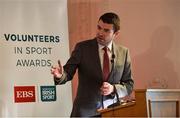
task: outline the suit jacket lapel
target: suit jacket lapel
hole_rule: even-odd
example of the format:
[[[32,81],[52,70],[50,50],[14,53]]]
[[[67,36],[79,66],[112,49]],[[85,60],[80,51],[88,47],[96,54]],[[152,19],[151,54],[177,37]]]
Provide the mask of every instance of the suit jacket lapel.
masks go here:
[[[94,47],[92,51],[95,52],[94,57],[91,59],[94,60],[94,69],[96,69],[97,75],[100,77],[97,77],[101,79],[102,82],[103,78],[103,77],[101,65],[100,61],[99,52],[98,44],[96,39],[93,40],[95,40],[94,43]]]
[[[112,50],[115,56],[114,61],[112,64],[111,73],[110,71],[108,82],[112,83],[113,81],[113,77],[114,79],[113,74],[116,66],[117,60],[117,48],[114,42],[113,41],[113,45],[111,46],[113,46]],[[113,65],[113,63],[114,63],[114,64]]]

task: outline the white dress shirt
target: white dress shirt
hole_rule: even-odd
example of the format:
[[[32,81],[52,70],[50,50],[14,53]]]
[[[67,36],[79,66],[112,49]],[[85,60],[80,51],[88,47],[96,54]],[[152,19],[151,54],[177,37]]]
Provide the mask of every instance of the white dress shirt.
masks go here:
[[[101,64],[101,69],[103,69],[103,60],[104,50],[103,49],[105,46],[98,44],[99,51],[99,55]],[[109,65],[111,71],[111,67],[112,63],[111,65],[112,55],[112,41],[108,44],[107,48],[108,48],[107,52],[109,57]]]

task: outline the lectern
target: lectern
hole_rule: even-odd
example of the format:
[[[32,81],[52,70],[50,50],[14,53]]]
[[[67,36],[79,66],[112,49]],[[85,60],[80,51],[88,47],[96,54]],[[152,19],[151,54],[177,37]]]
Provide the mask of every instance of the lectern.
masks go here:
[[[147,117],[147,113],[146,98],[146,90],[144,89],[138,89],[133,91],[135,91],[135,101],[125,103],[121,105],[117,106],[113,108],[108,108],[100,110],[97,111],[100,112],[103,118],[104,117]]]

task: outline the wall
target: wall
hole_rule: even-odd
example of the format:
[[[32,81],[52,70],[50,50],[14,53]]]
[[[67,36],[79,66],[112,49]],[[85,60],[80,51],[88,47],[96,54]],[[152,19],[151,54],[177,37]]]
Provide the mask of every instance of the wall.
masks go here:
[[[97,20],[98,20],[99,16],[105,12],[109,12],[111,11],[116,13],[120,16],[121,20],[121,33],[115,41],[120,44],[124,45],[130,49],[133,67],[133,74],[135,82],[135,88],[180,88],[179,83],[180,85],[180,72],[177,71],[180,70],[180,57],[179,53],[180,43],[179,39],[180,37],[179,31],[180,33],[180,13],[179,15],[180,7],[180,0],[69,0],[68,2],[69,26],[70,42],[71,52],[77,42],[88,39],[92,38],[95,36]],[[77,81],[77,74],[73,81],[73,97],[76,93]]]

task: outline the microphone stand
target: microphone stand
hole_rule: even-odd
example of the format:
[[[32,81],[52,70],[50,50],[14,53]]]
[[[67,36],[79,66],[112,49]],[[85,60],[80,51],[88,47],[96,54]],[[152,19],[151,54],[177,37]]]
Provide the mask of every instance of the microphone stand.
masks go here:
[[[117,90],[115,86],[116,85],[113,85],[114,89],[114,92],[116,96],[117,100],[118,101],[114,103],[113,101],[113,104],[110,105],[106,108],[113,108],[120,105],[121,103],[119,99],[119,94],[118,96]],[[111,59],[112,67],[111,72],[113,72],[114,66],[114,60],[115,58],[114,49],[112,45],[112,61]],[[104,97],[102,94],[101,100],[101,104],[103,109],[104,109],[104,103],[103,105]],[[114,73],[112,73],[113,75],[113,82],[114,80]]]
[[[117,106],[121,105],[121,103],[119,99],[119,94],[118,96],[117,90],[114,84],[114,92],[116,96],[117,100],[118,101],[108,106],[107,108],[113,108]]]
[[[114,88],[114,92],[116,96],[117,100],[118,101],[114,103],[113,101],[113,104],[109,105],[107,108],[113,108],[120,105],[121,103],[119,99],[119,96],[116,88],[114,84],[113,86]],[[112,71],[113,73],[114,65],[114,58],[115,60],[114,48],[112,46],[112,53],[113,51],[111,63],[112,63]],[[114,80],[114,72],[113,74],[113,82]]]

